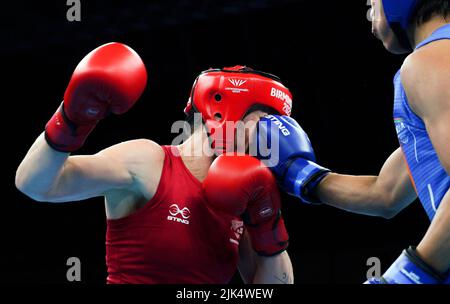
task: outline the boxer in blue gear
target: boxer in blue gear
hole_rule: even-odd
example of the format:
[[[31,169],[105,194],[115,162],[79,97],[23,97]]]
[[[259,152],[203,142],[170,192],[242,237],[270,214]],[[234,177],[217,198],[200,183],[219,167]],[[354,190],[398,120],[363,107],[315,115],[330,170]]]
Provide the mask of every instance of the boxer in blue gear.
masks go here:
[[[431,223],[419,246],[406,249],[384,274],[381,278],[368,278],[367,284],[450,284],[450,103],[450,25],[448,21],[450,9],[449,0],[372,0],[373,15],[372,30],[375,36],[381,40],[388,51],[398,54],[412,51],[395,77],[394,120],[400,146],[386,161],[378,176],[353,176],[333,173],[315,163],[315,156],[307,135],[293,119],[274,115],[261,119],[258,128],[258,138],[279,136],[279,163],[275,164],[263,159],[277,177],[283,189],[306,203],[322,203],[356,213],[391,218],[419,197]]]

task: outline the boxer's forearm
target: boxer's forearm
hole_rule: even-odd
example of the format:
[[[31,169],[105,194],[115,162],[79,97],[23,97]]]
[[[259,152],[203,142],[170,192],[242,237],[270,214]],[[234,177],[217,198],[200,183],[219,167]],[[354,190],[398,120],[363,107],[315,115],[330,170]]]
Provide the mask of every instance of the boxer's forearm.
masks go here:
[[[402,152],[399,148],[388,158],[380,171],[378,176],[354,176],[338,174],[333,173],[326,176],[321,182],[317,188],[315,193],[322,202],[329,205],[352,212],[362,214],[389,218],[393,216],[413,201],[417,196],[408,174],[408,170],[403,157]]]
[[[377,180],[377,176],[356,176],[344,175],[332,173],[323,179],[320,184],[315,193],[321,202],[334,207],[356,213],[375,216],[383,215],[387,210],[388,203],[386,198],[374,192],[375,185]]]
[[[256,261],[256,272],[253,280],[253,284],[294,284],[294,276],[293,271],[292,264],[287,251],[285,251],[275,256],[269,257],[257,256]]]
[[[239,258],[238,269],[242,279],[245,284],[249,284],[252,283],[256,272],[256,262],[257,256],[256,252],[252,248],[250,238],[247,230],[245,229],[240,241],[239,248]]]
[[[403,197],[398,197],[388,189],[384,189],[380,184],[379,177],[373,176],[355,176],[336,174],[333,173],[326,176],[317,189],[316,194],[322,203],[351,212],[356,213],[373,216],[379,216],[387,218],[391,218],[395,215],[414,199],[407,196]]]
[[[428,263],[432,267],[439,272],[444,273],[450,270],[450,189],[444,197],[428,230],[424,237],[418,246],[417,251],[424,261]]]
[[[28,195],[37,200],[40,200],[54,185],[70,153],[62,153],[51,148],[47,143],[42,133],[36,140],[22,161],[17,170],[15,182],[18,189]]]

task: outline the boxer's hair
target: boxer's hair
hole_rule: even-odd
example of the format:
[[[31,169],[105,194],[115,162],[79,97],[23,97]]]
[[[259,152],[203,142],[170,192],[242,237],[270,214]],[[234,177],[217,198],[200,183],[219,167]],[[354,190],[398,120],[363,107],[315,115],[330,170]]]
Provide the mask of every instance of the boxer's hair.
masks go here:
[[[258,111],[266,112],[268,114],[279,114],[276,110],[268,106],[263,105],[259,104],[255,104],[245,113],[244,117],[251,113],[251,112]]]
[[[450,0],[419,0],[418,4],[413,15],[412,21],[413,19],[418,26],[428,21],[435,16],[443,16],[446,20],[449,15],[450,11]]]

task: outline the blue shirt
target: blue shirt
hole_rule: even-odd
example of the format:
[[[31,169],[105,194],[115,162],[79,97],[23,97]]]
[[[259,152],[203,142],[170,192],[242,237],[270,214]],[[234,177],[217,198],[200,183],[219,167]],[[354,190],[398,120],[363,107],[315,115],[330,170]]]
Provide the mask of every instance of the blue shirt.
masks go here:
[[[430,220],[434,218],[436,212],[443,198],[450,186],[450,177],[446,172],[439,160],[428,134],[423,120],[414,113],[410,108],[406,94],[401,81],[400,71],[398,71],[394,79],[395,92],[394,109],[394,121],[399,141],[408,166],[418,196]],[[445,39],[450,39],[450,25],[445,25],[437,30],[429,37],[418,45],[416,50],[434,41]]]

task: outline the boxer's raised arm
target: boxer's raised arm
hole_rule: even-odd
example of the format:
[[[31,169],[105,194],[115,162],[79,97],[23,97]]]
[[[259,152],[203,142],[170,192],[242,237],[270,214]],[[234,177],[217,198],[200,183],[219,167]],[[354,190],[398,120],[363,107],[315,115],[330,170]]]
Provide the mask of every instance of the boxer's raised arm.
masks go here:
[[[103,195],[110,190],[128,188],[137,183],[142,179],[139,175],[141,168],[146,168],[153,163],[161,166],[164,153],[157,144],[148,140],[135,140],[122,143],[108,148],[94,155],[67,156],[70,154],[56,151],[49,147],[42,134],[36,141],[18,168],[16,175],[16,185],[18,189],[35,200],[49,202],[58,202],[75,201]]]
[[[83,145],[87,137],[99,121],[111,113],[120,114],[130,109],[141,95],[146,85],[147,76],[144,64],[138,55],[129,47],[119,43],[110,43],[99,47],[86,55],[76,68],[65,92],[63,102],[46,125],[44,134],[39,137],[31,148],[19,167],[16,174],[16,185],[18,189],[37,200],[54,201],[77,200],[101,194],[111,187],[120,187],[131,182],[131,176],[125,165],[126,154],[118,147],[93,156],[85,156],[69,157],[69,153],[77,150]]]

